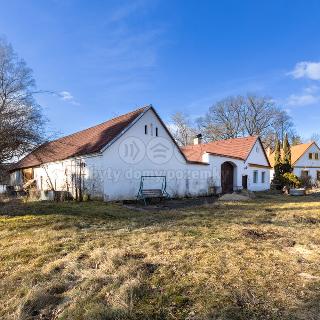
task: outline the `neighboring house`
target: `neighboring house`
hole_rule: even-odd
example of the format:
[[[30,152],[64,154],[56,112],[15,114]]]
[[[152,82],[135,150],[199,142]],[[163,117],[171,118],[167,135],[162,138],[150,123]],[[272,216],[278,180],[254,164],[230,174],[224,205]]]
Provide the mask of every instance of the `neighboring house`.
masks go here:
[[[310,177],[313,184],[320,180],[320,150],[317,144],[313,140],[312,142],[291,146],[291,160],[293,169],[293,173],[299,177]],[[274,152],[269,154],[269,161],[272,167],[274,167]],[[271,180],[273,177],[274,171],[272,168],[271,175]]]
[[[200,140],[195,139],[195,144],[181,148],[188,160],[201,161],[209,164],[213,174],[213,179],[216,183],[217,191],[223,193],[235,190],[246,189],[253,191],[261,191],[270,189],[270,165],[260,138],[256,136],[223,140],[202,144]]]
[[[107,201],[129,199],[135,199],[138,193],[142,176],[148,176],[145,182],[147,188],[159,188],[164,181],[157,176],[165,176],[168,194],[175,197],[205,195],[214,187],[219,191],[227,192],[241,188],[243,182],[250,190],[264,190],[269,188],[269,165],[259,138],[255,137],[239,139],[237,146],[241,146],[241,155],[234,143],[230,143],[227,155],[212,154],[206,153],[195,158],[188,153],[185,148],[180,149],[172,137],[166,126],[152,106],[147,106],[115,118],[93,127],[45,144],[41,146],[17,163],[11,171],[11,184],[32,186],[40,191],[53,190],[70,192],[74,197],[80,190],[88,194],[92,197],[101,198]]]

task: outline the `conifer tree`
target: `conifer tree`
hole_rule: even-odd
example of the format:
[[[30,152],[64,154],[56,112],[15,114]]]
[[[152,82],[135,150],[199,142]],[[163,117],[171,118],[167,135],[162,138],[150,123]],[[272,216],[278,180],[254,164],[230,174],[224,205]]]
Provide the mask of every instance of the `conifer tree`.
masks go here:
[[[281,160],[281,154],[280,143],[277,137],[276,139],[275,149],[274,156],[274,179],[277,180],[280,178],[280,174]]]
[[[281,168],[281,174],[289,173],[292,172],[291,161],[291,148],[288,140],[288,136],[286,132],[285,137],[283,143],[283,156]]]

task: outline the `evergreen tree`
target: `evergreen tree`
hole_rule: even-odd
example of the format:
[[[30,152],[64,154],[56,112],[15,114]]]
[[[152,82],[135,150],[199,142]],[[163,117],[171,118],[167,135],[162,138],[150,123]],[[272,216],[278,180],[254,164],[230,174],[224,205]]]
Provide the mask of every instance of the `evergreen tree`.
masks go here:
[[[277,137],[276,139],[275,149],[274,156],[274,178],[275,180],[279,180],[280,176],[281,158],[281,154],[280,143]]]
[[[288,136],[286,133],[285,136],[283,143],[283,156],[281,168],[281,174],[290,173],[292,172],[291,161],[291,148],[288,140]]]

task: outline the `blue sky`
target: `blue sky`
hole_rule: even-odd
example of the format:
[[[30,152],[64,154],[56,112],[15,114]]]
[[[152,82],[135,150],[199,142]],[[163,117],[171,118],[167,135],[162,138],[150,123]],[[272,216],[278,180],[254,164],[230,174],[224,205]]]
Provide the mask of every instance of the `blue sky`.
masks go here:
[[[287,110],[293,118],[299,133],[307,139],[312,133],[320,131],[320,1],[246,1],[188,1],[155,1],[139,0],[125,1],[35,0],[21,1],[11,0],[2,2],[0,14],[0,35],[4,35],[33,70],[38,89],[60,92],[60,96],[45,94],[37,96],[38,102],[43,106],[50,121],[50,129],[66,134],[94,125],[142,105],[153,104],[166,122],[174,111],[182,111],[194,118],[203,114],[214,102],[231,94],[244,94],[248,92],[272,96],[280,106]]]

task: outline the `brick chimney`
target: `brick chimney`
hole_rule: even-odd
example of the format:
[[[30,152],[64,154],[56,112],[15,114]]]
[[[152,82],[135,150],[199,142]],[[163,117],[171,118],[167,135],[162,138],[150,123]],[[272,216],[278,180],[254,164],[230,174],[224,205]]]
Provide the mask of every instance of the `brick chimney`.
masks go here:
[[[193,141],[194,145],[197,145],[202,143],[202,134],[197,134],[199,135],[196,135]]]

